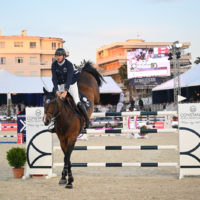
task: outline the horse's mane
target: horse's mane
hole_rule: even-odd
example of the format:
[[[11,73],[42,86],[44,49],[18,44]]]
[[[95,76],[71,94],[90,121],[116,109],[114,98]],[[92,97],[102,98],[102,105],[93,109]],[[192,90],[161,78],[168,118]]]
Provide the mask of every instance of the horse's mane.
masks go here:
[[[91,74],[96,79],[98,86],[101,86],[103,81],[105,82],[105,81],[102,75],[93,67],[91,62],[88,61],[88,63],[87,61],[82,69],[82,72],[86,72]]]

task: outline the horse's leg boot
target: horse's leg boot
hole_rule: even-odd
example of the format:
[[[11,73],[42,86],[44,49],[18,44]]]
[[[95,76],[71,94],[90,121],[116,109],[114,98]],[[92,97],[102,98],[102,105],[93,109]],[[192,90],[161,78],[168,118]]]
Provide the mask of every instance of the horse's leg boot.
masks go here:
[[[77,105],[77,106],[81,112],[83,114],[86,121],[85,129],[86,128],[90,127],[89,126],[89,118],[85,107],[80,101]]]
[[[62,173],[61,180],[60,178],[59,183],[60,185],[68,183],[67,182],[66,178],[67,174],[67,170],[64,166]]]

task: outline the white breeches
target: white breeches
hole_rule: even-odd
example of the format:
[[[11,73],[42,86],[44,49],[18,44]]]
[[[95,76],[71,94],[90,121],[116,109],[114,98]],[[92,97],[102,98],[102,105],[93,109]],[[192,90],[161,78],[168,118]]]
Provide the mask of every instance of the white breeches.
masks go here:
[[[78,88],[77,83],[76,81],[73,85],[70,85],[69,92],[73,98],[74,102],[76,103],[76,106],[80,101]]]

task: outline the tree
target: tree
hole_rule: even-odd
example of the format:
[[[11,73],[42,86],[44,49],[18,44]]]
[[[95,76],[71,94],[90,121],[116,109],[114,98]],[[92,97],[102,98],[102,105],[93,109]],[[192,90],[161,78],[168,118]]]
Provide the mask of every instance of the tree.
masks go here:
[[[118,69],[119,75],[121,79],[122,83],[123,81],[124,86],[128,87],[129,85],[129,80],[127,78],[127,65],[125,64],[123,65]]]
[[[129,97],[130,103],[133,99],[133,89],[135,89],[134,86],[130,85],[130,82],[127,76],[127,64],[123,64],[118,70],[120,78],[124,85],[129,91]]]
[[[194,62],[195,64],[199,64],[200,62],[200,57],[197,57],[195,61]]]
[[[89,63],[94,64],[90,61],[86,61],[84,58],[83,61],[81,61],[80,65],[78,65],[74,64],[75,69],[77,69],[78,71],[82,71],[81,70],[84,66],[85,64],[89,62]]]

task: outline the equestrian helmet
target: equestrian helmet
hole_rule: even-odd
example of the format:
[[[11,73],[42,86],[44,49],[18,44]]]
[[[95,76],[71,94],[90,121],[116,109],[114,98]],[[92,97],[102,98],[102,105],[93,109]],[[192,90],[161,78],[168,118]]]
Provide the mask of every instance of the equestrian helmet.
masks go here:
[[[55,56],[59,56],[63,55],[63,56],[67,57],[66,51],[62,48],[58,48],[55,52]]]

